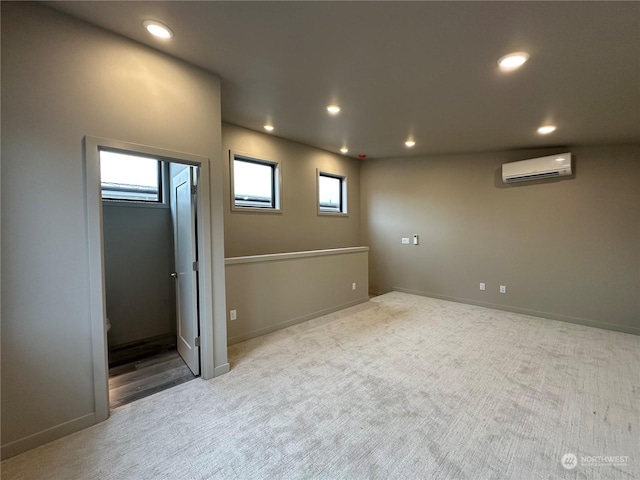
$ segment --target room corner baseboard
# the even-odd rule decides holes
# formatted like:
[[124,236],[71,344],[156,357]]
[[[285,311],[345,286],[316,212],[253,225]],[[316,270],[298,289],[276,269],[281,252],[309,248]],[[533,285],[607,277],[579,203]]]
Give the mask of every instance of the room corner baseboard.
[[230,365],[229,363],[225,363],[225,364],[215,367],[214,372],[214,378],[220,376],[229,372],[230,370]]
[[290,326],[310,320],[328,314],[369,301],[368,296],[335,306],[305,315],[289,320],[258,330],[228,338],[228,345],[232,345],[238,343],[270,333],[286,328]]
[[58,439],[84,429],[97,423],[94,412],[89,414],[61,424],[12,442],[2,446],[0,452],[0,458],[3,460],[18,455],[27,451]]
[[514,307],[476,301],[427,292],[413,290],[400,287],[390,287],[395,291],[412,294],[466,304],[527,315],[547,319],[556,320],[586,326],[625,333],[640,335],[640,328],[627,326],[568,316]]

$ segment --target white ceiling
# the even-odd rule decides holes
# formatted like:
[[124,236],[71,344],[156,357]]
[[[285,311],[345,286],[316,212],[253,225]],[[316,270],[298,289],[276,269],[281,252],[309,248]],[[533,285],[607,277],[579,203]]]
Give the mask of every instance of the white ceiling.
[[[640,142],[640,2],[244,2],[44,2],[50,6],[217,73],[222,79],[222,120],[260,131],[268,120],[277,128],[273,134],[335,152],[346,142],[352,156],[363,152],[371,158],[599,143]],[[496,60],[505,53],[524,50],[532,56],[520,70],[507,74],[498,70]],[[169,25],[176,35],[169,41],[158,41],[142,28],[143,19],[157,20]],[[545,123],[557,124],[557,132],[546,137],[536,134],[537,127]],[[337,102],[343,110],[336,118],[328,115],[324,106]],[[403,144],[410,134],[418,144],[409,151]]]

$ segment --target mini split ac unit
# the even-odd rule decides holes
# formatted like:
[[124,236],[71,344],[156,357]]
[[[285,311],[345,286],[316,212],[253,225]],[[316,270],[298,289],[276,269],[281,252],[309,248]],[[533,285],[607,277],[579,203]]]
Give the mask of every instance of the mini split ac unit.
[[502,178],[504,183],[511,183],[515,182],[528,181],[545,178],[567,176],[572,175],[571,153],[566,153],[562,154],[554,155],[520,161],[508,163],[502,165]]

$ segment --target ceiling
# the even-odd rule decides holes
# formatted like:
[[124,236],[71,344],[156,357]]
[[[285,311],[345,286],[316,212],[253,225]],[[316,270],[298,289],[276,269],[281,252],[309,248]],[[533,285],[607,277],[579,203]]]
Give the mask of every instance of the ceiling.
[[[224,121],[259,131],[269,121],[276,127],[272,134],[335,152],[344,144],[350,149],[348,155],[366,154],[371,158],[607,143],[640,142],[640,2],[302,2],[179,2],[79,2],[43,2],[54,8],[219,74],[222,80],[222,116]],[[500,71],[496,62],[502,55],[515,51],[527,51],[531,58],[521,69],[508,73]],[[147,19],[164,22],[175,34],[170,41],[160,41],[143,30],[142,22]],[[556,133],[541,137],[535,129],[548,122],[557,125]],[[343,108],[338,116],[330,116],[324,108],[334,102]],[[409,150],[403,142],[413,135],[416,146]]]

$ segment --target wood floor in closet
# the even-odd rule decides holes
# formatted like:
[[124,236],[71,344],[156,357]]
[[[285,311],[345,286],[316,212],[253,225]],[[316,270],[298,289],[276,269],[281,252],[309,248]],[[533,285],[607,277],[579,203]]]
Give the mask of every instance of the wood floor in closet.
[[141,360],[134,361],[110,368],[109,373],[109,389],[110,405],[112,409],[186,382],[196,378],[181,358],[175,349],[157,354]]

